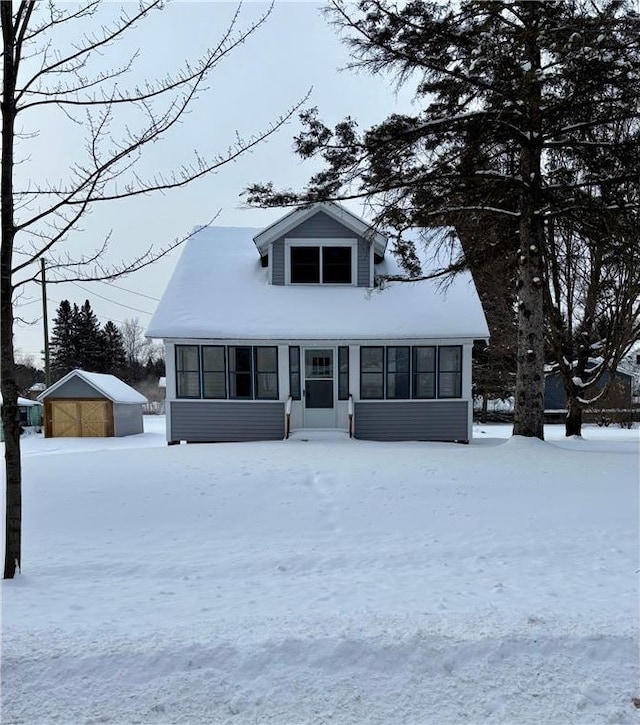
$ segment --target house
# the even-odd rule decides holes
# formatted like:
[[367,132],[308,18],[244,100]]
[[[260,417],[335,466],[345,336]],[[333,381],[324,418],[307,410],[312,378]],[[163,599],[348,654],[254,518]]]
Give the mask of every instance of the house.
[[44,423],[45,437],[120,437],[143,432],[143,406],[147,401],[145,397],[119,379],[112,375],[89,372],[77,369],[72,371],[51,386],[37,398],[44,403]]
[[339,429],[363,439],[469,441],[472,433],[471,353],[474,339],[488,338],[488,327],[474,286],[469,275],[460,275],[443,291],[437,281],[376,285],[380,276],[400,273],[396,260],[387,250],[387,238],[341,206],[333,203],[319,203],[290,212],[265,229],[209,227],[199,229],[188,241],[146,334],[148,338],[163,338],[166,351],[166,407],[168,443],[282,439],[290,430]]
[[[618,410],[629,409],[632,404],[632,387],[633,377],[630,373],[618,368],[613,375],[612,383],[610,371],[605,371],[597,382],[588,389],[584,397],[588,400],[594,400],[593,405],[588,407],[599,410]],[[567,407],[567,398],[562,374],[558,371],[548,373],[545,377],[545,384],[544,401],[545,411],[565,411]],[[593,360],[587,367],[587,372],[594,367],[597,361]],[[608,385],[608,390],[601,398],[597,395]]]
[[[18,408],[20,427],[25,430],[39,431],[42,422],[42,405],[34,400],[22,397],[18,397]],[[4,427],[0,424],[0,441],[4,441]],[[0,393],[0,409],[2,405],[2,396]]]

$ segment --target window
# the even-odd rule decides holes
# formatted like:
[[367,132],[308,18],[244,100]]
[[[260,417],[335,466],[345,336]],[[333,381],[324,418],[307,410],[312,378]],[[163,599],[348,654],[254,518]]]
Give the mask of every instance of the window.
[[274,345],[273,347],[258,347],[254,348],[255,356],[255,398],[263,400],[278,399],[278,370],[277,359],[278,349]]
[[252,399],[253,395],[252,384],[252,347],[228,347],[229,361],[229,397],[236,399]]
[[322,247],[322,279],[323,283],[343,284],[351,284],[352,280],[352,254],[351,247],[340,246],[332,247]]
[[316,246],[300,244],[293,244],[289,247],[290,259],[290,284],[352,284],[353,278],[353,248],[352,244],[344,245],[320,245]]
[[360,395],[361,399],[384,399],[384,349],[381,345],[380,347],[360,347]]
[[177,393],[177,398],[200,398],[200,378],[199,355],[199,347],[195,345],[176,345],[176,371]]
[[408,347],[387,347],[386,376],[386,397],[390,399],[405,399],[410,397],[410,348]]
[[202,380],[203,398],[216,399],[226,399],[226,393],[225,348],[222,346],[202,346]]
[[340,346],[338,349],[338,400],[349,400],[349,346]]
[[320,248],[307,246],[292,246],[290,250],[291,258],[291,283],[320,283]]
[[438,353],[439,358],[438,365],[438,398],[459,398],[461,395],[462,348],[458,346],[444,346],[439,348]]
[[297,400],[301,399],[300,363],[300,346],[291,346],[289,349],[289,391],[292,399]]
[[436,370],[436,347],[413,347],[413,398],[436,398],[435,376]]

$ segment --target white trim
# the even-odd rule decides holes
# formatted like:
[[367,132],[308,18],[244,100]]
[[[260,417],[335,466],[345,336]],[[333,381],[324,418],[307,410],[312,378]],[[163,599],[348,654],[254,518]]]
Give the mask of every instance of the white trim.
[[384,255],[388,240],[386,236],[376,231],[367,223],[341,205],[334,202],[318,202],[308,207],[294,209],[281,218],[270,225],[254,236],[253,240],[256,246],[261,253],[265,250],[268,244],[285,235],[292,229],[298,226],[321,210],[339,223],[365,239],[372,240],[381,255]]
[[[285,260],[284,258],[285,270],[285,285],[296,286],[316,286],[332,287],[330,286],[342,287],[357,286],[357,279],[358,275],[357,264],[357,238],[328,238],[324,239],[312,238],[285,238],[284,242]],[[326,283],[321,280],[319,283],[291,283],[291,247],[328,247],[330,246],[337,247],[349,247],[351,250],[351,265],[352,279],[351,283]],[[322,255],[321,253],[320,266],[320,275],[322,275]]]

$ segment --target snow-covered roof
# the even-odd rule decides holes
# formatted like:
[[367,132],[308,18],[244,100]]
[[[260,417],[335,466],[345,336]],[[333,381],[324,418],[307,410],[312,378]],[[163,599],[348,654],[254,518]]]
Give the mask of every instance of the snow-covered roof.
[[77,377],[83,380],[100,393],[115,403],[140,404],[148,402],[144,396],[134,389],[116,377],[112,375],[90,372],[77,369],[70,372],[37,397],[41,402],[67,382],[70,378]]
[[285,215],[269,226],[261,230],[254,236],[254,242],[262,256],[268,251],[269,244],[299,225],[318,212],[322,211],[359,236],[373,240],[375,253],[383,257],[387,244],[387,237],[373,228],[366,222],[338,203],[325,201],[312,204],[307,207],[297,208]]
[[45,383],[43,382],[35,382],[29,389],[30,392],[37,392],[44,391],[47,387]]
[[[460,274],[445,290],[435,281],[390,283],[382,290],[351,286],[298,285],[280,286],[268,284],[268,269],[262,267],[252,240],[258,230],[250,228],[222,227],[204,227],[188,240],[167,288],[145,334],[152,338],[275,339],[301,339],[487,338],[489,334],[481,304],[469,274]],[[377,274],[396,274],[401,272],[395,259],[389,256],[374,268]]]
[[[41,404],[37,401],[22,397],[18,397],[18,406],[29,407]],[[3,398],[0,392],[0,406],[3,402]]]

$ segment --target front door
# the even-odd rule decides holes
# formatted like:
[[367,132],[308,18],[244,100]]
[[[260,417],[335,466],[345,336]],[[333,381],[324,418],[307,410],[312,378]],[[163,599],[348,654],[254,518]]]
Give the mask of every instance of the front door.
[[304,428],[336,428],[336,417],[334,383],[334,350],[330,348],[307,348],[304,352],[304,385],[303,389],[304,411]]

